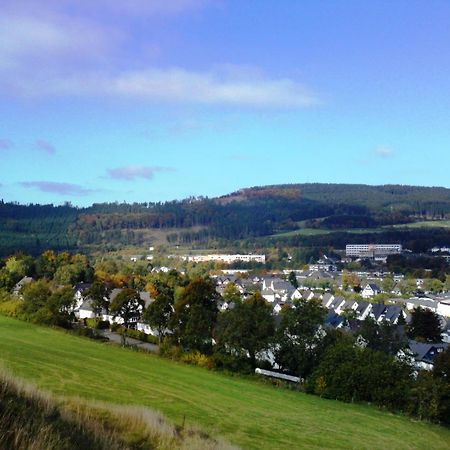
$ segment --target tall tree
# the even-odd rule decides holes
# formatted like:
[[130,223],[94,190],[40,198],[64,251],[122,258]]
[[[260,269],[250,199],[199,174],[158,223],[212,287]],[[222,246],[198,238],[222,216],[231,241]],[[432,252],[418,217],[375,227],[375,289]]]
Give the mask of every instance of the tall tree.
[[190,350],[197,350],[204,353],[210,353],[212,348],[212,333],[215,325],[218,312],[218,304],[219,295],[216,291],[214,284],[208,279],[198,278],[191,281],[183,291],[175,306],[175,313],[171,321],[171,327],[174,332],[174,337],[180,345]]
[[154,301],[149,306],[144,312],[143,321],[149,325],[157,331],[159,344],[165,335],[168,328],[172,316],[174,312],[174,299],[166,294],[163,293],[158,295]]
[[441,342],[441,336],[442,330],[439,316],[434,312],[427,309],[423,309],[419,307],[414,309],[411,315],[411,320],[408,327],[408,338],[426,342]]
[[359,330],[357,332],[367,343],[367,347],[376,350],[381,351],[389,355],[397,355],[398,351],[407,347],[407,342],[406,337],[402,328],[392,324],[386,321],[382,321],[380,324],[368,316],[364,321],[360,322]]
[[296,277],[295,272],[291,271],[289,274],[288,279],[292,286],[297,289],[298,287],[298,282]]
[[108,298],[110,294],[111,290],[107,284],[97,280],[89,287],[91,288],[87,289],[85,294],[92,299],[92,305],[94,312],[96,316],[100,315],[102,310],[105,309],[108,313],[109,307],[109,303]]
[[257,354],[262,351],[268,349],[269,345],[274,333],[274,318],[272,314],[272,309],[260,293],[256,293],[246,300],[235,302],[234,308],[221,313],[218,318],[218,322],[215,335],[218,345],[231,355],[248,358],[253,369],[256,367]]
[[275,358],[280,367],[293,373],[299,376],[306,377],[311,371],[317,362],[321,342],[325,334],[322,330],[322,326],[327,312],[317,300],[306,300],[302,299],[294,301],[293,307],[282,311],[282,315],[281,322],[276,334]]
[[[110,311],[113,316],[121,318],[125,329],[129,327],[130,323],[136,321],[141,317],[144,307],[144,302],[140,297],[139,292],[133,289],[125,288],[112,300],[110,307]],[[126,345],[125,330],[122,334],[122,343]]]

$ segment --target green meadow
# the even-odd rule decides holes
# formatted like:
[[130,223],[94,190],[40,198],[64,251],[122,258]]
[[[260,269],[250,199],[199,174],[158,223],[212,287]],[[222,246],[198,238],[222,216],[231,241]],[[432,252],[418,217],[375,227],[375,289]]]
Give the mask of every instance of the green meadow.
[[230,442],[251,449],[450,449],[450,430],[401,416],[382,412],[373,407],[341,403],[267,385],[254,380],[231,376],[163,359],[159,357],[88,340],[59,331],[0,316],[0,359],[3,366],[15,375],[59,396],[68,397],[72,396],[121,404],[143,405],[159,411],[175,424],[186,424],[203,430],[214,436],[221,436]]

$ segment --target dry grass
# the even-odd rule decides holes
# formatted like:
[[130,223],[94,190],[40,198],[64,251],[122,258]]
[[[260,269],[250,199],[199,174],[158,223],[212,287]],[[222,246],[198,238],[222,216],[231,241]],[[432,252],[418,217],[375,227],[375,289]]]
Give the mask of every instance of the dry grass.
[[228,450],[235,448],[224,442],[213,439],[197,430],[181,427],[176,427],[168,423],[163,416],[145,407],[133,406],[122,406],[101,402],[92,402],[77,398],[56,398],[28,383],[18,380],[3,369],[0,373],[0,449],[54,450],[88,448],[93,450],[152,449],[171,450],[175,449]]

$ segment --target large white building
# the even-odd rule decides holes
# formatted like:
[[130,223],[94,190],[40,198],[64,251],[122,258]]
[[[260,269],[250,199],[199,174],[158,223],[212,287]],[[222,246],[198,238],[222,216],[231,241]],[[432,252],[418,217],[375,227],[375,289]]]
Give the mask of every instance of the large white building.
[[186,261],[197,262],[208,262],[213,261],[226,263],[241,262],[254,262],[261,263],[265,264],[265,255],[255,254],[209,254],[207,255],[190,255],[182,256],[182,259]]
[[402,244],[350,244],[346,246],[346,256],[349,257],[372,258],[381,258],[386,257],[390,255],[402,253]]

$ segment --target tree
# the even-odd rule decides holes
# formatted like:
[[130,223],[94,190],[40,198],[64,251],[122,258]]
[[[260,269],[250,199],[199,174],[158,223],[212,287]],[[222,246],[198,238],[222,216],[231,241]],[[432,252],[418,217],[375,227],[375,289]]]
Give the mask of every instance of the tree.
[[240,301],[241,299],[241,294],[234,283],[231,282],[226,285],[222,294],[222,297],[229,303],[236,303]]
[[144,312],[143,318],[144,322],[151,326],[153,328],[157,330],[159,343],[160,344],[162,339],[165,335],[166,331],[169,327],[169,323],[174,311],[174,301],[172,296],[172,298],[165,294],[159,294],[154,301],[149,306]]
[[425,292],[440,293],[443,289],[443,285],[444,285],[439,279],[433,278],[427,278],[429,279],[425,279],[422,287]]
[[433,376],[441,378],[450,384],[450,346],[445,351],[441,352],[436,358],[434,363],[433,372]]
[[24,315],[31,320],[35,320],[35,316],[40,309],[44,309],[47,305],[47,303],[51,295],[50,285],[44,280],[39,280],[24,286],[22,292],[23,301],[21,309]]
[[441,342],[441,336],[442,330],[439,316],[433,311],[426,309],[419,308],[414,309],[411,315],[411,320],[409,324],[407,333],[409,338],[426,342]]
[[[112,300],[110,307],[110,311],[114,318],[118,317],[122,319],[124,329],[128,328],[131,321],[136,321],[140,318],[144,308],[144,302],[140,297],[139,292],[133,289],[125,288]],[[125,329],[122,334],[122,342],[124,346],[126,344]]]
[[391,293],[394,288],[395,284],[395,283],[392,277],[390,276],[388,276],[384,278],[382,282],[382,288],[385,293]]
[[357,292],[361,291],[360,280],[356,274],[352,272],[344,271],[342,275],[342,282],[344,290],[346,290],[350,287],[351,288],[356,292]]
[[294,301],[293,307],[282,311],[282,315],[281,322],[276,334],[275,358],[277,363],[284,369],[303,377],[307,376],[316,364],[321,342],[325,333],[320,332],[326,315],[326,310],[322,306],[318,300],[306,300],[302,299]]
[[422,420],[428,420],[442,423],[448,425],[450,424],[450,383],[444,379],[434,376],[434,374],[427,371],[420,371],[414,383],[411,394],[411,398],[409,408],[409,412],[417,416]]
[[373,350],[381,351],[389,355],[397,355],[398,351],[407,347],[407,342],[404,335],[401,331],[398,326],[392,324],[386,321],[378,323],[368,316],[364,321],[361,322],[357,333],[368,343],[367,347]]
[[289,274],[288,279],[292,286],[297,289],[298,287],[298,282],[296,277],[295,272],[291,271]]
[[74,319],[73,310],[75,303],[75,299],[71,287],[64,287],[52,293],[52,294],[47,301],[45,307],[39,310],[35,317],[37,322],[70,328],[72,320]]
[[389,355],[367,348],[359,348],[346,339],[342,339],[334,345],[328,346],[320,363],[308,381],[308,390],[320,394],[325,397],[349,402],[368,401],[383,407],[402,410],[406,407],[409,397],[411,382],[411,369],[409,365]]
[[274,319],[272,313],[272,309],[260,293],[255,293],[247,299],[243,301],[236,301],[233,309],[228,310],[220,314],[215,332],[215,337],[218,344],[224,351],[234,356],[248,358],[253,370],[256,366],[256,359],[258,353],[268,348],[270,341],[274,334]]
[[90,288],[86,290],[86,295],[92,299],[92,305],[94,312],[97,317],[101,312],[104,308],[108,313],[109,307],[109,303],[108,298],[110,294],[111,290],[108,285],[104,283],[99,281],[95,281]]
[[215,325],[218,312],[218,308],[217,303],[220,295],[216,292],[214,284],[209,280],[201,278],[196,278],[189,283],[183,291],[175,306],[175,312],[171,321],[171,327],[174,333],[174,337],[179,344],[190,350],[197,350],[203,353],[210,353],[212,348],[212,333]]

